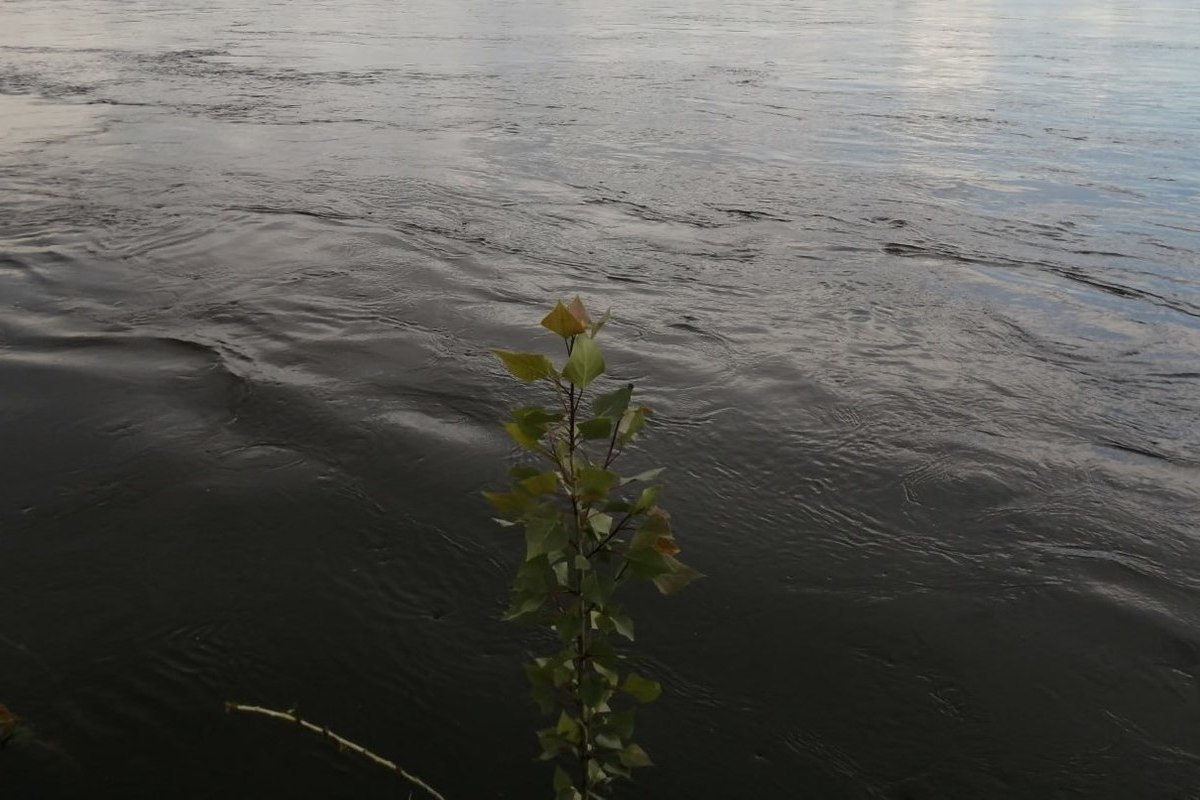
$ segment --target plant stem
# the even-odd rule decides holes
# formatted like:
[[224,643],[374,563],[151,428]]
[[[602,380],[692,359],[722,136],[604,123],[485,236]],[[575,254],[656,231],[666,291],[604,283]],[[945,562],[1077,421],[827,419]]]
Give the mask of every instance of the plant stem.
[[615,450],[616,441],[618,436],[620,424],[620,416],[614,422],[613,429],[608,450],[604,462],[604,468],[607,469],[619,454],[620,450]]
[[446,800],[443,796],[419,778],[406,771],[394,762],[382,757],[360,745],[337,734],[324,727],[319,726],[303,719],[294,711],[285,712],[262,707],[226,702],[225,706],[227,711],[255,714],[294,723],[309,731],[320,735],[334,743],[341,750],[349,750],[363,756],[372,762],[396,774],[425,791],[436,800]]
[[580,601],[581,617],[581,629],[578,639],[579,655],[576,665],[576,689],[578,696],[581,732],[579,791],[584,798],[588,798],[589,790],[589,775],[588,764],[590,760],[590,736],[588,710],[582,695],[582,683],[586,667],[585,662],[585,657],[587,642],[586,630],[588,621],[588,604],[581,597]]
[[613,538],[617,536],[634,515],[633,512],[628,512],[617,525],[613,527],[609,534],[587,555],[589,559],[593,556],[602,551]]
[[[577,788],[583,798],[588,798],[590,793],[589,771],[590,751],[590,720],[587,707],[582,694],[588,646],[589,604],[582,594],[584,571],[575,567],[576,587],[579,596],[580,618],[580,627],[577,639],[577,657],[575,661],[575,687],[581,731],[581,740],[579,753],[580,769]],[[568,430],[568,450],[572,473],[570,492],[575,528],[577,552],[583,556],[586,552],[586,523],[584,517],[586,510],[579,503],[574,473],[576,447],[575,424],[579,404],[582,400],[582,389],[577,396],[573,385],[570,391],[569,423]]]

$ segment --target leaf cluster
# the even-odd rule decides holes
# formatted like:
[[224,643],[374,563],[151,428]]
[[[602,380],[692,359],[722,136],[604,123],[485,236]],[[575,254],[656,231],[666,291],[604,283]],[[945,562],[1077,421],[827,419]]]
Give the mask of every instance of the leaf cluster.
[[675,593],[701,575],[678,559],[680,551],[668,513],[659,505],[661,468],[626,476],[615,470],[622,453],[641,435],[652,411],[634,402],[632,383],[598,394],[588,391],[607,369],[603,353],[596,339],[611,315],[593,321],[578,297],[568,304],[559,302],[540,324],[563,341],[567,355],[561,367],[541,353],[493,351],[516,380],[545,385],[552,405],[516,407],[502,425],[514,442],[533,456],[534,463],[512,468],[509,490],[484,494],[497,512],[496,522],[523,535],[525,556],[514,579],[505,619],[541,625],[557,636],[559,650],[525,665],[533,699],[547,715],[558,711],[555,724],[537,732],[542,759],[559,761],[553,780],[556,800],[592,800],[617,778],[629,778],[631,769],[651,765],[647,753],[633,741],[634,704],[655,701],[662,691],[658,683],[627,669],[613,639],[634,639],[634,622],[614,599],[619,589],[631,580],[651,581],[663,594]]

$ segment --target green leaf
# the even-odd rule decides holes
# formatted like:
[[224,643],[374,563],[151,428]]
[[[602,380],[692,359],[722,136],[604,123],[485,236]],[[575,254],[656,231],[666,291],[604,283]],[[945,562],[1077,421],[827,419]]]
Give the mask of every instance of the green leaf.
[[526,561],[532,560],[540,556],[562,550],[567,546],[568,538],[566,528],[558,518],[539,518],[530,521],[525,527],[526,549]]
[[579,634],[582,627],[582,623],[578,610],[578,605],[576,604],[575,608],[555,618],[554,625],[555,630],[558,634],[561,641],[565,643],[572,642]]
[[652,486],[643,490],[638,499],[634,504],[633,512],[638,513],[648,510],[655,505],[663,489],[659,486]]
[[555,728],[546,728],[537,732],[537,737],[542,750],[540,760],[549,760],[555,758],[564,750],[573,752],[575,750]]
[[614,588],[613,579],[609,576],[604,575],[591,571],[582,578],[580,585],[580,592],[583,598],[589,602],[602,607],[608,603]]
[[577,467],[576,461],[572,455],[572,451],[569,443],[566,437],[554,437],[554,459],[557,463],[564,464],[569,463]]
[[509,469],[509,474],[515,483],[538,474],[541,471],[534,467],[526,465],[518,465]]
[[593,709],[605,703],[611,697],[612,693],[610,686],[603,677],[594,673],[587,673],[582,676],[580,692],[580,698],[586,706]]
[[567,562],[563,560],[552,565],[552,573],[554,577],[556,585],[562,587],[569,587],[569,582],[570,574]]
[[515,592],[531,592],[545,594],[554,586],[553,573],[550,568],[548,557],[544,554],[521,563],[514,577],[512,587]]
[[512,602],[504,617],[505,620],[514,620],[539,611],[547,598],[550,589],[554,584],[554,574],[545,555],[526,561],[519,567],[512,588]]
[[678,552],[678,547],[674,543],[666,513],[659,509],[650,514],[631,540],[626,555],[635,575],[642,578],[654,578],[672,571],[672,567],[667,559],[674,552]]
[[610,618],[616,631],[630,641],[634,641],[634,624],[632,619],[625,615],[617,613],[611,613]]
[[554,308],[541,322],[542,326],[566,339],[586,332],[586,326],[575,317],[560,300]]
[[630,672],[621,688],[625,693],[629,694],[641,703],[653,702],[660,696],[662,691],[661,686],[658,682],[644,678],[636,673]]
[[611,780],[598,761],[592,759],[587,762],[587,770],[588,780],[592,785],[606,783]]
[[645,419],[650,409],[643,407],[627,410],[622,417],[618,430],[618,440],[622,445],[629,444],[645,426]]
[[612,731],[623,740],[627,740],[631,738],[633,734],[636,709],[632,708],[608,714],[605,720],[605,726]]
[[529,509],[533,502],[533,498],[527,494],[522,492],[505,493],[493,492],[488,491],[481,494],[486,498],[499,513],[509,518],[519,517]]
[[579,499],[586,504],[604,499],[617,484],[619,477],[616,473],[597,466],[588,466],[578,472],[576,483],[576,488],[579,493]]
[[582,738],[582,734],[579,722],[565,711],[560,714],[555,730],[559,734],[567,741],[574,743],[578,743]]
[[592,325],[590,333],[593,339],[600,331],[611,319],[611,310],[607,310],[601,318]]
[[553,781],[553,787],[558,793],[573,788],[572,779],[561,766],[556,766]]
[[579,431],[582,438],[586,440],[603,439],[609,439],[612,433],[613,419],[606,417],[597,417],[592,419],[582,422],[577,425]]
[[672,535],[669,516],[663,509],[653,509],[646,517],[631,541],[631,548],[641,548],[645,547],[654,548],[659,538]]
[[610,686],[615,687],[619,684],[619,676],[618,672],[598,662],[593,661],[592,665],[595,670],[607,680]]
[[532,435],[516,422],[504,422],[502,424],[505,430],[517,444],[526,449],[533,450],[537,450],[539,446],[539,439],[536,435]]
[[633,574],[640,578],[654,579],[671,571],[670,567],[665,560],[665,556],[652,547],[630,548],[625,557],[632,569]]
[[550,672],[545,668],[536,664],[525,664],[524,668],[531,687],[530,695],[543,714],[550,713],[555,705],[555,688]]
[[543,426],[548,423],[557,421],[562,419],[562,414],[550,411],[541,407],[531,406],[517,408],[512,411],[512,418],[524,427]]
[[635,482],[648,482],[656,480],[666,469],[661,467],[655,469],[649,470],[630,477],[621,479],[621,485],[624,485]]
[[632,619],[621,613],[615,606],[607,605],[603,608],[599,607],[591,612],[593,627],[607,633],[614,630],[632,641],[634,628]]
[[555,688],[564,688],[573,683],[574,675],[574,651],[570,648],[564,648],[552,658],[542,660],[546,661],[544,665],[549,671]]
[[619,661],[616,651],[610,643],[603,637],[597,637],[592,639],[589,645],[589,655],[591,660],[599,672],[599,666],[603,666],[609,669],[617,669]]
[[537,612],[542,606],[543,600],[533,595],[525,594],[515,598],[502,617],[502,621],[514,621],[533,613]]
[[500,358],[512,375],[522,381],[529,382],[553,376],[555,371],[550,359],[543,354],[515,352],[493,349],[492,352]]
[[623,765],[631,768],[646,767],[653,766],[653,763],[645,750],[638,745],[631,743],[623,748],[620,753],[620,759]]
[[590,384],[593,380],[604,372],[605,364],[601,350],[589,336],[576,336],[569,358],[562,373],[569,381],[579,388],[583,388]]
[[520,487],[531,494],[535,495],[544,494],[552,494],[558,489],[558,476],[556,472],[548,471],[531,476],[524,479],[519,482]]
[[624,745],[623,741],[614,733],[608,732],[599,732],[594,737],[595,742],[602,747],[615,750],[619,750],[623,749]]
[[596,512],[589,517],[588,522],[594,534],[598,537],[602,537],[606,536],[611,532],[613,521],[613,517],[607,514]]
[[502,423],[504,428],[517,443],[526,449],[539,450],[539,441],[545,434],[548,425],[561,419],[563,415],[550,412],[544,409],[536,407],[525,407],[512,410],[512,421]]
[[622,765],[619,759],[619,751],[615,752],[608,751],[601,755],[601,758],[605,771],[610,775],[623,778],[628,780],[632,778],[629,770]]
[[653,577],[653,581],[661,593],[665,595],[673,594],[681,590],[691,583],[704,576],[701,573],[677,560],[671,555],[663,555],[662,557],[668,567],[668,571]]
[[634,385],[630,383],[619,389],[596,397],[592,405],[594,414],[598,417],[607,417],[619,421],[627,409],[630,401]]

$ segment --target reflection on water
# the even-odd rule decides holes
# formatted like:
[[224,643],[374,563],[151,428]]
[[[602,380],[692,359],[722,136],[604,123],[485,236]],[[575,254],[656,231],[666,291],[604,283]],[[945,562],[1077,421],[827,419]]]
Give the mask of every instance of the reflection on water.
[[478,489],[500,482],[509,452],[493,421],[526,395],[503,379],[486,348],[535,344],[532,324],[550,299],[576,292],[615,311],[608,349],[617,378],[637,380],[658,414],[643,460],[672,465],[667,493],[691,562],[711,577],[675,601],[639,600],[639,666],[664,679],[669,695],[640,724],[657,763],[628,796],[926,797],[1182,797],[1197,784],[1196,680],[1200,670],[1196,510],[1200,505],[1200,286],[1196,210],[1200,185],[1200,17],[1188,4],[986,3],[585,3],[580,0],[448,4],[8,0],[0,21],[0,692],[49,746],[0,752],[4,781],[19,796],[393,796],[395,783],[310,741],[220,714],[225,698],[291,705],[392,756],[454,797],[531,797],[544,790],[513,630],[497,621],[516,549],[491,529]]

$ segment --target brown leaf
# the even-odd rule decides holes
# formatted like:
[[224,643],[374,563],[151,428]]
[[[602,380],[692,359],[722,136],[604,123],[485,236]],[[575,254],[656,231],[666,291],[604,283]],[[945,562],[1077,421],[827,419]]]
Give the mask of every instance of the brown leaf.
[[6,739],[10,736],[17,726],[18,718],[4,705],[0,703],[0,740]]
[[677,543],[672,537],[666,536],[659,536],[654,543],[654,549],[660,553],[667,555],[675,555],[680,552],[680,548]]
[[670,571],[656,576],[652,579],[658,589],[665,595],[670,595],[684,588],[692,582],[702,577],[702,574],[690,567],[680,562],[672,556],[664,554],[662,557]]
[[590,318],[578,294],[567,306],[569,313],[577,319],[582,325],[587,326],[591,324]]

